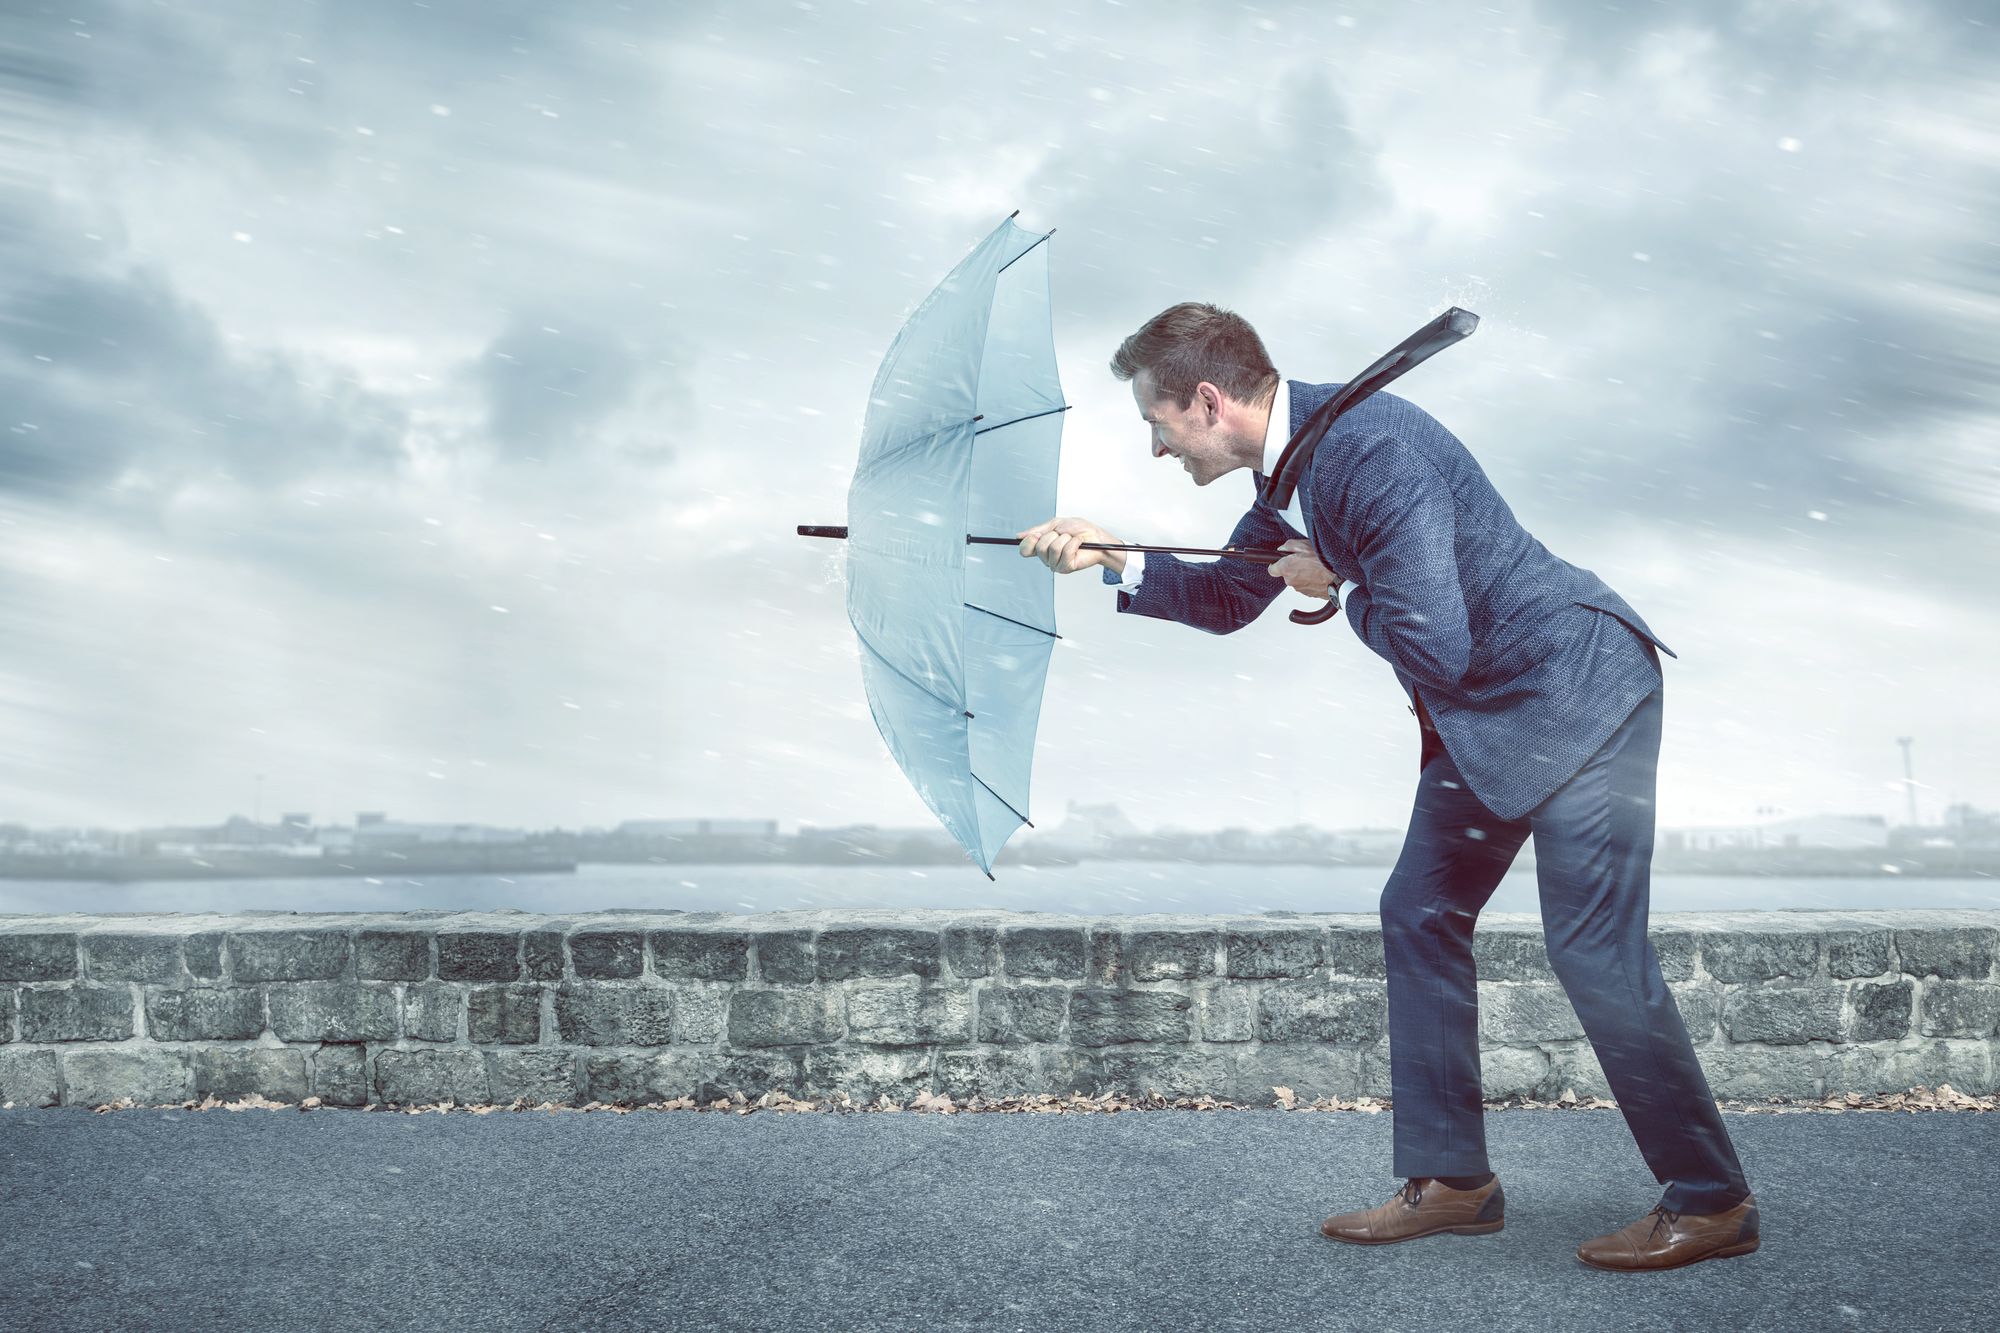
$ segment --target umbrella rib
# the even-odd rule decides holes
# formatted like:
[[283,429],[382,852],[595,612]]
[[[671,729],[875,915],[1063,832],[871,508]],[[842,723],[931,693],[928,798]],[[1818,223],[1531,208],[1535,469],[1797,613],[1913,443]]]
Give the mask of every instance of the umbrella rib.
[[914,687],[947,706],[962,713],[967,718],[975,717],[974,713],[962,709],[960,705],[940,695],[905,672],[873,645],[857,626],[856,630],[857,638],[881,663]]
[[970,775],[983,787],[1020,819],[1030,828],[1035,827],[1027,817],[1017,810],[980,777],[975,772]]
[[987,608],[967,602],[962,604],[967,608],[977,610],[986,614],[1058,639],[1062,637],[1058,633],[1004,616]]
[[975,436],[982,435],[988,432],[1023,422],[1070,410],[1071,404],[999,423],[992,427],[986,427],[974,431]]
[[996,273],[1003,273],[1010,267],[1047,240],[1053,235],[1053,228],[1050,233],[1043,234],[1033,243],[1000,268]]

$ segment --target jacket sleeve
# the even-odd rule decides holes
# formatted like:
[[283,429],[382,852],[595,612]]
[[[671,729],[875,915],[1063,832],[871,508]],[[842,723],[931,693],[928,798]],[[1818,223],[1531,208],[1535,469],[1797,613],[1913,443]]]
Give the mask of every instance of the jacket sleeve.
[[[1116,610],[1181,622],[1213,634],[1228,634],[1252,622],[1287,586],[1284,580],[1269,573],[1266,565],[1227,556],[1208,562],[1189,561],[1165,552],[1152,552],[1145,561],[1143,581],[1135,591],[1118,591]],[[1267,507],[1255,503],[1238,522],[1225,545],[1274,549],[1290,538],[1300,536]]]
[[1343,612],[1362,642],[1421,686],[1452,688],[1467,674],[1471,656],[1469,620],[1455,558],[1456,504],[1447,482],[1431,462],[1392,436],[1377,434],[1347,456],[1349,464],[1314,472],[1316,513],[1342,515],[1361,568],[1358,586],[1342,594]]

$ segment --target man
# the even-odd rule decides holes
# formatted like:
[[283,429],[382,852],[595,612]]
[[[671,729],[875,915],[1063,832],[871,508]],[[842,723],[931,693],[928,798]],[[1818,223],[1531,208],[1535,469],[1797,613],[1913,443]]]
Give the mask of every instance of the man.
[[1021,552],[1065,573],[1101,565],[1119,609],[1227,634],[1252,621],[1287,585],[1321,598],[1342,583],[1346,622],[1395,671],[1421,727],[1420,784],[1404,847],[1380,899],[1390,1027],[1394,1173],[1409,1180],[1386,1204],[1325,1219],[1323,1234],[1349,1243],[1384,1244],[1442,1232],[1487,1233],[1502,1229],[1504,1197],[1486,1157],[1472,936],[1475,918],[1532,832],[1547,950],[1647,1165],[1667,1188],[1659,1206],[1619,1231],[1582,1242],[1576,1255],[1590,1265],[1624,1271],[1662,1269],[1757,1248],[1758,1210],[1646,931],[1664,679],[1657,650],[1673,651],[1594,573],[1560,560],[1520,527],[1465,446],[1409,401],[1381,391],[1340,416],[1323,438],[1288,510],[1266,504],[1262,485],[1291,436],[1340,385],[1283,381],[1248,322],[1211,304],[1181,303],[1159,314],[1123,342],[1110,362],[1150,428],[1152,456],[1176,459],[1198,486],[1250,467],[1259,492],[1228,542],[1291,552],[1272,565],[1080,549],[1121,540],[1084,518],[1058,517],[1020,532]]

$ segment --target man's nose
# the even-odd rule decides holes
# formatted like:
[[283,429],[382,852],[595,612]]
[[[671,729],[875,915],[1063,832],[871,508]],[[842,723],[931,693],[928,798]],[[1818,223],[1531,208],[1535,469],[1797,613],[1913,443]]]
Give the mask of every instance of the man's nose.
[[1151,444],[1151,455],[1157,458],[1166,456],[1166,452],[1162,443],[1154,440]]

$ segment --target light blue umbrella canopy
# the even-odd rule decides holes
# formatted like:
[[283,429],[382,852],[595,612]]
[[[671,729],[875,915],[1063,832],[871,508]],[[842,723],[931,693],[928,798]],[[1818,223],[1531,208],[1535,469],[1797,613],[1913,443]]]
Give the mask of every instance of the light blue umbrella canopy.
[[1023,230],[1009,216],[923,300],[892,342],[873,383],[848,503],[848,615],[859,639],[865,697],[888,750],[926,803],[990,879],[993,860],[1011,833],[1030,820],[1030,783],[1036,731],[1054,631],[1054,571],[1010,546],[968,544],[968,534],[1014,534],[1054,512],[1064,404],[1054,352],[1049,293],[1048,234]]

